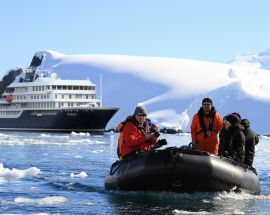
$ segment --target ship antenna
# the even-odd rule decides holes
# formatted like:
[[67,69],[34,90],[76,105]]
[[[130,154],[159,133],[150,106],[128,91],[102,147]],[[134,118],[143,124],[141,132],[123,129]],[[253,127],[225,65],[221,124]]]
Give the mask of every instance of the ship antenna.
[[102,73],[100,73],[100,107],[102,107],[102,83],[103,85],[102,80]]

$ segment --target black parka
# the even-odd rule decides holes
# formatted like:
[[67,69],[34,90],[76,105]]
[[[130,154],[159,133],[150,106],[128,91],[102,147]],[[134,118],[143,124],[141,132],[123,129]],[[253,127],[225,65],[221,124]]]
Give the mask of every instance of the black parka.
[[244,128],[243,126],[239,125],[232,125],[227,131],[224,127],[220,135],[220,142],[218,154],[221,156],[227,157],[232,159],[242,164],[244,162],[245,154],[245,136],[243,132]]
[[245,128],[243,132],[244,132],[245,138],[245,153],[244,164],[249,165],[247,166],[252,166],[255,154],[255,145],[258,144],[259,140],[258,136],[250,127],[250,123],[248,119],[243,119],[241,122],[241,123],[244,127]]

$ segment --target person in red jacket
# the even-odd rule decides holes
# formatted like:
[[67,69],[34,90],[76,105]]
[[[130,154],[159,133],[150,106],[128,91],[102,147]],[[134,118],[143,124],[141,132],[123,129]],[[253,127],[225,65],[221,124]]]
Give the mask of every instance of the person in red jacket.
[[195,150],[201,151],[205,151],[215,155],[219,154],[218,153],[218,144],[219,146],[218,137],[218,133],[222,132],[223,126],[223,120],[221,116],[216,111],[212,101],[210,98],[204,98],[202,101],[202,106],[196,114],[194,115],[191,126],[191,130],[192,144],[195,145]]
[[142,106],[137,106],[134,112],[134,114],[130,117],[128,117],[126,122],[122,129],[122,144],[120,144],[121,158],[121,159],[130,154],[131,154],[136,151],[147,151],[151,150],[157,141],[157,138],[154,133],[150,133],[149,127],[147,123],[146,122],[147,118],[146,109]]

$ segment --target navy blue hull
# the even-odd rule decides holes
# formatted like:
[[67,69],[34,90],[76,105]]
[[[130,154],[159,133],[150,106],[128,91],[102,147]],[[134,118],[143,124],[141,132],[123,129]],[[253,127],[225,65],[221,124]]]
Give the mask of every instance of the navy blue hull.
[[103,132],[107,124],[112,117],[117,112],[118,108],[95,108],[91,109],[73,109],[51,110],[25,110],[19,118],[4,118],[0,119],[0,130],[9,130],[18,131],[22,130],[29,131],[40,131],[63,132],[69,132],[73,131],[82,132]]

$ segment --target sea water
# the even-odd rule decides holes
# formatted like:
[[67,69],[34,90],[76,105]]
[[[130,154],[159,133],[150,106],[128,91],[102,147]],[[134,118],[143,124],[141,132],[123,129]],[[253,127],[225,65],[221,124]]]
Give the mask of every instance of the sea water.
[[[117,159],[116,149],[118,134],[108,133],[101,135],[91,135],[87,133],[54,134],[46,133],[16,132],[0,132],[0,214],[174,214],[270,214],[270,137],[260,136],[260,142],[256,147],[256,156],[254,164],[257,170],[261,183],[262,190],[261,195],[252,195],[244,193],[225,192],[211,193],[184,193],[180,194],[167,192],[137,192],[107,191],[104,187],[104,180],[110,169],[111,164]],[[190,134],[182,134],[178,135],[163,135],[159,138],[166,138],[170,146],[181,146],[190,142]]]

